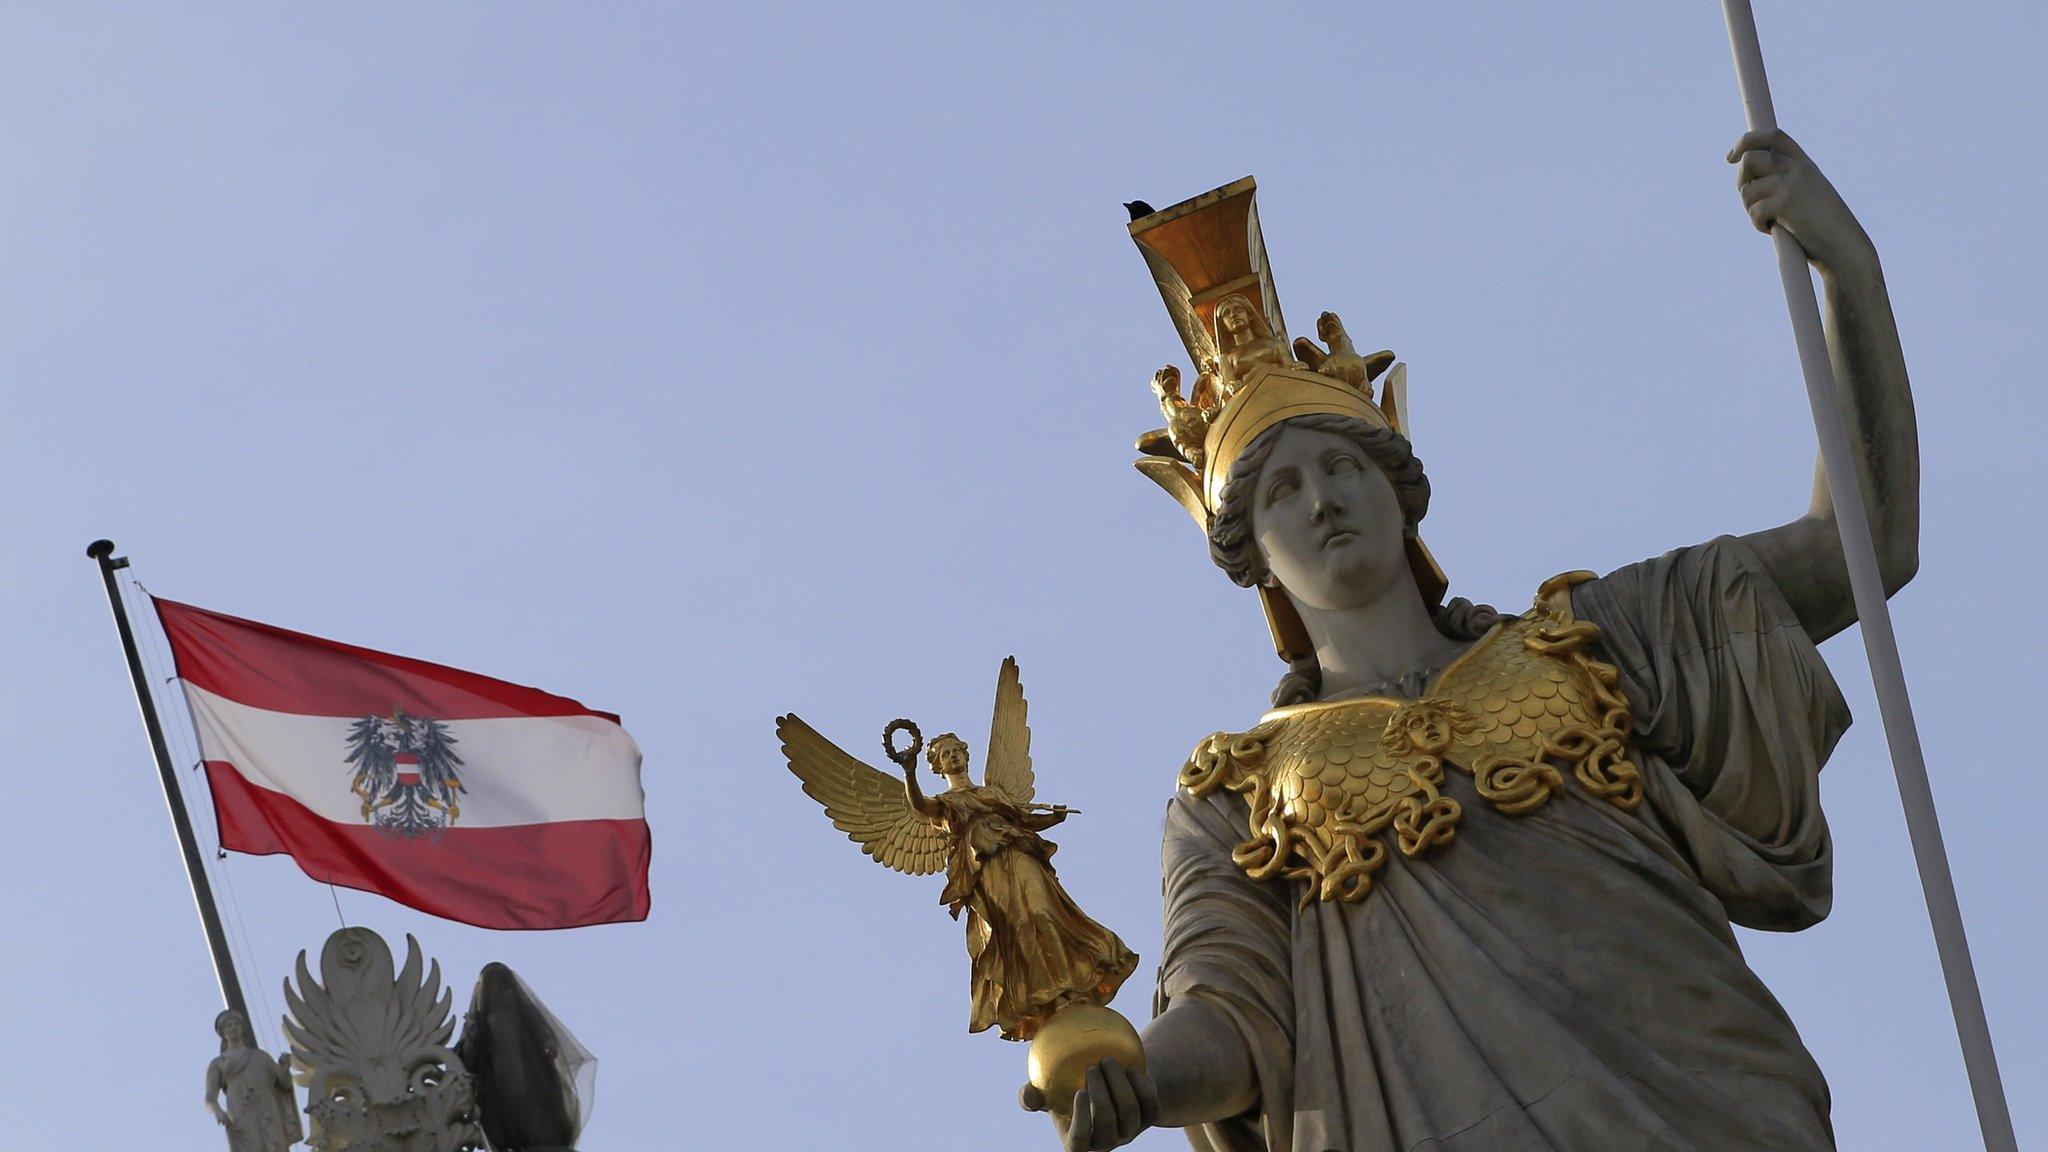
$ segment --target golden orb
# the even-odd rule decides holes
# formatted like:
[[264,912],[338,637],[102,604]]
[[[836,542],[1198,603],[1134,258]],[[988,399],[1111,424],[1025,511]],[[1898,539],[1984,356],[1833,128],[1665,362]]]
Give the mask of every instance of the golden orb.
[[1027,1060],[1028,1081],[1043,1093],[1048,1108],[1063,1116],[1070,1111],[1074,1095],[1084,1087],[1086,1070],[1110,1056],[1130,1071],[1142,1071],[1146,1061],[1138,1032],[1126,1018],[1110,1008],[1091,1004],[1072,1004],[1051,1016],[1032,1039]]

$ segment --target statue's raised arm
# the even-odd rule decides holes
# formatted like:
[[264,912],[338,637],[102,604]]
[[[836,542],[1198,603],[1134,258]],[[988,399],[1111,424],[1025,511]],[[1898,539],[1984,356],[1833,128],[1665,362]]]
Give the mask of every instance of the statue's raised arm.
[[[1902,588],[1917,571],[1919,518],[1917,431],[1905,362],[1878,256],[1869,237],[1826,177],[1789,135],[1775,130],[1746,133],[1727,156],[1736,166],[1740,195],[1756,228],[1767,233],[1777,224],[1793,234],[1822,278],[1832,368],[1847,410],[1851,443],[1868,500],[1880,570],[1887,596]],[[1802,624],[1816,641],[1854,624],[1856,614],[1827,479],[1817,463],[1809,510],[1796,521],[1746,536]]]

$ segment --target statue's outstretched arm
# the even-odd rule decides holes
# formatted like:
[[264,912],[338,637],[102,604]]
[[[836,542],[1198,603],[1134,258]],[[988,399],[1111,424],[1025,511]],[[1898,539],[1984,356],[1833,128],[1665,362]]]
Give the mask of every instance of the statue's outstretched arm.
[[[1728,156],[1738,167],[1738,185],[1753,222],[1763,232],[1779,224],[1792,233],[1822,277],[1833,371],[1847,408],[1850,435],[1869,505],[1880,568],[1888,595],[1903,587],[1917,571],[1919,518],[1917,429],[1905,362],[1876,249],[1838,193],[1794,141],[1780,130],[1745,134]],[[1828,486],[1818,464],[1810,508],[1798,521],[1747,536],[1809,634],[1817,641],[1848,627],[1857,618]]]
[[1034,832],[1047,830],[1065,821],[1070,814],[1070,810],[1062,806],[1051,806],[1043,811],[1025,811],[1019,821],[1022,827]]

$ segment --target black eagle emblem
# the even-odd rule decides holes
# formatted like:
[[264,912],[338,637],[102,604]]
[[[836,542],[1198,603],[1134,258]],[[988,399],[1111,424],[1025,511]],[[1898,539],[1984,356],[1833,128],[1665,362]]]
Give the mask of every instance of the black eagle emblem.
[[458,772],[464,762],[453,749],[457,741],[446,724],[433,718],[408,715],[396,707],[389,717],[367,716],[355,721],[349,729],[347,762],[353,774],[352,791],[360,798],[362,818],[381,830],[407,837],[437,834],[456,822],[460,815],[459,798],[465,791]]

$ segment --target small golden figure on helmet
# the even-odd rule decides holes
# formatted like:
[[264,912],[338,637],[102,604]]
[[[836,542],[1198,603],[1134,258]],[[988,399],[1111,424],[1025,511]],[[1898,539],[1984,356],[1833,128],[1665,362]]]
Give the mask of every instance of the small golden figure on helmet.
[[1232,295],[1219,302],[1215,311],[1217,341],[1222,350],[1221,358],[1224,385],[1222,399],[1228,402],[1246,382],[1253,368],[1262,365],[1278,368],[1291,367],[1291,362],[1286,341],[1275,334],[1266,320],[1243,295]]
[[1370,394],[1369,384],[1394,363],[1395,355],[1391,350],[1381,350],[1364,357],[1358,353],[1341,320],[1333,311],[1323,311],[1317,320],[1317,335],[1328,347],[1327,352],[1305,337],[1296,338],[1293,346],[1296,357],[1316,372],[1342,381]]
[[1180,393],[1181,373],[1177,366],[1168,365],[1155,372],[1152,387],[1167,421],[1165,437],[1172,453],[1198,468],[1203,464],[1203,441],[1206,436],[1213,411],[1182,397]]

